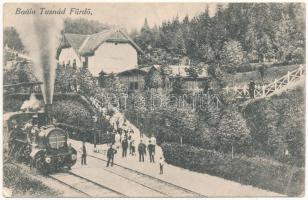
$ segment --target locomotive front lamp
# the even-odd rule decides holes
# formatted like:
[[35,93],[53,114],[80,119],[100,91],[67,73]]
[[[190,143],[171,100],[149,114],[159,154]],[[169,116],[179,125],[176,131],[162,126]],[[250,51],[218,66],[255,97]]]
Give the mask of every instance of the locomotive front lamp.
[[76,154],[72,154],[71,157],[72,160],[76,160],[77,158]]
[[51,158],[50,157],[46,157],[45,160],[45,162],[49,164],[50,162],[51,164]]

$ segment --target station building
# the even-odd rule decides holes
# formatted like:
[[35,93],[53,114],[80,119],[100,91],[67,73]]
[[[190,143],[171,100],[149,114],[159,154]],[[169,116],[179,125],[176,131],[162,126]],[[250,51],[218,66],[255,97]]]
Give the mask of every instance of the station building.
[[65,33],[62,34],[62,38],[59,46],[57,50],[57,59],[59,64],[64,66],[68,65],[78,67],[76,68],[87,67],[94,77],[98,77],[100,72],[103,72],[107,74],[121,72],[123,71],[137,68],[138,64],[138,53],[143,52],[138,46],[124,31],[117,29],[109,29],[98,33],[90,35],[73,34]]
[[190,67],[187,65],[170,65],[165,67],[165,69],[162,69],[163,67],[159,65],[154,65],[149,67],[129,69],[121,72],[117,73],[119,79],[127,88],[128,92],[136,91],[140,91],[144,90],[145,84],[145,78],[151,70],[155,70],[159,72],[162,78],[163,86],[164,89],[171,89],[173,83],[178,79],[182,79],[183,83],[183,89],[187,91],[198,92],[202,91],[207,83],[208,79],[209,79],[208,75],[207,68],[204,69],[201,74],[198,75],[198,77],[192,77],[187,73],[186,68]]

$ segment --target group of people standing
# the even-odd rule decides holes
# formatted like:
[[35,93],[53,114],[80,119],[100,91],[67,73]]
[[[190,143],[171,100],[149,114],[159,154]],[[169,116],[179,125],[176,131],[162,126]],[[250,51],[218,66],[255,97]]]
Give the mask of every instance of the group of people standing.
[[[109,167],[109,165],[113,166],[114,158],[115,155],[120,148],[121,146],[122,150],[122,158],[123,158],[127,157],[128,153],[128,148],[129,150],[129,155],[134,156],[136,155],[136,151],[135,140],[136,136],[133,130],[134,129],[128,128],[125,118],[121,127],[120,123],[118,118],[114,126],[115,132],[113,141],[110,145],[107,151],[107,166],[105,167]],[[143,162],[145,161],[145,157],[148,151],[148,154],[150,159],[150,163],[155,163],[155,153],[156,139],[153,135],[149,140],[147,146],[144,141],[144,140],[140,138],[140,141],[137,148],[139,156],[139,162]],[[163,174],[163,169],[164,161],[162,157],[160,157],[160,174]]]
[[[115,126],[112,134],[113,136],[108,148],[107,153],[107,162],[106,167],[113,166],[114,164],[114,158],[117,153],[121,147],[122,153],[122,158],[127,157],[129,149],[129,155],[136,156],[136,151],[135,140],[136,136],[132,128],[128,128],[125,119],[121,127],[118,119]],[[155,156],[156,138],[152,135],[148,141],[148,144],[145,144],[144,140],[140,138],[140,141],[138,145],[139,162],[144,162],[148,151],[150,163],[155,163]],[[86,159],[87,151],[84,141],[80,150],[81,154],[81,165],[87,165]],[[159,162],[160,174],[163,174],[164,159],[161,156]]]

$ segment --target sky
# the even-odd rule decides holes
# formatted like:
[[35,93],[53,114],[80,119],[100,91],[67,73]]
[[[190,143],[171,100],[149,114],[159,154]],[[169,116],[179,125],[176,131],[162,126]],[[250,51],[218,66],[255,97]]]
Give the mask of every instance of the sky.
[[[12,4],[6,3],[4,6],[4,26],[13,26],[20,31],[27,31],[32,25],[33,18],[34,16],[53,18],[55,22],[54,26],[61,26],[63,19],[68,17],[73,18],[85,18],[99,21],[106,24],[115,25],[120,27],[124,27],[129,31],[136,29],[139,30],[144,23],[144,19],[146,18],[151,28],[154,24],[159,25],[164,21],[171,20],[177,16],[182,20],[187,14],[190,19],[203,11],[208,7],[210,15],[214,15],[216,8],[216,3],[99,3],[89,3],[75,4],[69,3],[40,4],[35,8],[34,4]],[[55,10],[66,8],[66,15],[40,15],[38,9],[42,7]],[[74,14],[70,15],[69,12],[71,8],[83,9],[87,8],[92,11],[92,15],[80,15]],[[31,9],[36,11],[36,15],[22,15],[16,14],[17,7],[23,10]]]

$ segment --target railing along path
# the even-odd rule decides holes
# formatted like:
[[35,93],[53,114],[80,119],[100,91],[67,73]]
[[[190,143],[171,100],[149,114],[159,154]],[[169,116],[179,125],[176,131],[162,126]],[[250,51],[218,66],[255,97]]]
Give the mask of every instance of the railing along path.
[[[303,77],[304,77],[306,70],[304,65],[301,65],[300,67],[290,72],[290,71],[285,75],[279,78],[280,79],[275,79],[273,82],[266,85],[258,86],[254,89],[254,98],[264,98],[272,95],[276,93],[284,90],[289,88],[288,86],[298,81]],[[224,89],[226,93],[233,92],[237,93],[235,94],[236,98],[248,98],[250,97],[249,92],[249,87],[247,86],[236,86],[234,87],[227,87],[222,89]]]

